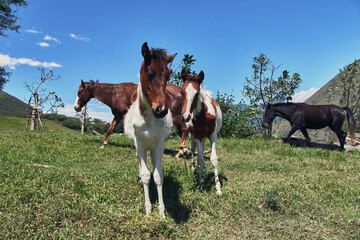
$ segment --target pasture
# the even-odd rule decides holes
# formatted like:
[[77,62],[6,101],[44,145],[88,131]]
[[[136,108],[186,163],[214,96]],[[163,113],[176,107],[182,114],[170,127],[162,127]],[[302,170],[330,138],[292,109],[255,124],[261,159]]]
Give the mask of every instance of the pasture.
[[[343,152],[312,148],[293,147],[279,142],[259,139],[218,139],[217,152],[219,159],[219,173],[223,195],[219,196],[215,192],[213,169],[209,160],[210,153],[205,155],[207,171],[203,172],[203,184],[197,187],[197,178],[190,169],[190,159],[178,159],[174,157],[178,150],[179,138],[167,139],[163,158],[165,219],[160,218],[157,208],[157,193],[155,183],[150,183],[150,194],[153,210],[149,218],[145,217],[143,186],[138,184],[139,167],[134,146],[126,136],[112,136],[106,149],[99,149],[105,136],[83,136],[73,131],[65,131],[49,125],[50,131],[24,133],[23,128],[16,128],[13,124],[16,120],[0,117],[0,239],[98,239],[145,239],[149,238],[166,239],[305,239],[360,239],[360,151]],[[211,149],[208,141],[204,150]],[[24,123],[24,118],[16,124]],[[45,168],[35,164],[50,166]]]

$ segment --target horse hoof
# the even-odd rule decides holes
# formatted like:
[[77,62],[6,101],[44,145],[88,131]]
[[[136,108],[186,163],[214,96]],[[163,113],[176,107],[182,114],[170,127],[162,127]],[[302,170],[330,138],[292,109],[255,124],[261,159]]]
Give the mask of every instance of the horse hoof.
[[217,190],[217,193],[220,197],[222,194],[221,190]]

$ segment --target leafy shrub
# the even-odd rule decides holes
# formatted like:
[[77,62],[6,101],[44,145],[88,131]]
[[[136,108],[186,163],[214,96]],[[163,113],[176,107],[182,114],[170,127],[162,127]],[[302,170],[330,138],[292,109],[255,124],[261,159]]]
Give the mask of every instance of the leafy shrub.
[[79,119],[73,118],[67,118],[66,120],[62,122],[62,125],[69,128],[74,129],[81,129],[81,123]]
[[252,108],[245,105],[243,101],[240,101],[240,103],[235,105],[234,95],[223,94],[217,93],[216,101],[219,105],[222,112],[223,124],[222,128],[220,131],[220,135],[223,137],[248,137],[256,133],[256,125],[254,120],[254,116],[255,112]]

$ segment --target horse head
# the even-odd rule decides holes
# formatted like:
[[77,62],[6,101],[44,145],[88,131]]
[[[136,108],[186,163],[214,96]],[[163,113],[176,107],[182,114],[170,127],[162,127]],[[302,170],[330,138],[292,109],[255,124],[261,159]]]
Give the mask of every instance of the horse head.
[[268,102],[268,106],[267,104],[263,119],[262,126],[263,127],[265,128],[269,128],[273,120],[276,116],[276,114],[274,110],[272,109],[270,104]]
[[170,76],[170,72],[168,68],[168,63],[172,62],[177,54],[171,55],[167,55],[166,50],[162,49],[156,49],[152,48],[150,51],[146,41],[142,47],[142,55],[144,59],[141,66],[140,73],[140,81],[142,92],[151,108],[153,113],[154,117],[159,118],[163,118],[168,112],[167,102],[166,85],[168,80]]
[[204,73],[202,70],[198,75],[194,74],[192,75],[188,73],[184,68],[181,73],[181,77],[183,81],[182,92],[181,90],[182,96],[182,108],[181,110],[182,118],[184,122],[188,122],[191,118],[194,110],[198,105],[200,88],[202,82],[204,78]]
[[81,80],[81,85],[80,83],[79,88],[76,100],[75,101],[74,108],[77,112],[81,111],[82,107],[87,104],[93,96],[92,94],[91,87],[93,84],[94,86],[94,81],[91,81],[91,83],[83,82],[83,80]]

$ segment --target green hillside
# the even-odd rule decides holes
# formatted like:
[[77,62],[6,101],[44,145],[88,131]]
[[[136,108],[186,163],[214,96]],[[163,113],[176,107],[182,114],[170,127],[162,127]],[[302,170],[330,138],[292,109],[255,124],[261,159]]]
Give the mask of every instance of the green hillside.
[[0,91],[0,116],[15,116],[18,114],[24,113],[28,106],[27,104],[15,97],[1,90]]
[[[0,131],[4,131],[13,130],[21,131],[25,130],[27,123],[27,118],[14,117],[0,116]],[[78,131],[73,130],[53,121],[47,119],[43,119],[41,120],[45,130],[57,131],[61,131],[65,133],[69,133],[80,134],[80,132]]]

